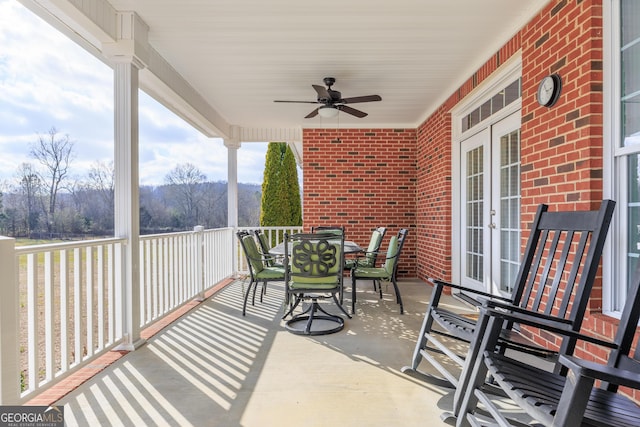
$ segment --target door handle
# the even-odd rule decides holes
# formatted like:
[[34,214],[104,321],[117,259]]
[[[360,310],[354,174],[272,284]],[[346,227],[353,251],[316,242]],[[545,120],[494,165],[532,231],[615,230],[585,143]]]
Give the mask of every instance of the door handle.
[[492,221],[489,225],[488,223],[488,227],[492,229],[496,229],[496,224],[493,220],[493,216],[494,218],[496,214],[496,210],[495,209],[491,209],[490,212],[490,214],[492,218]]

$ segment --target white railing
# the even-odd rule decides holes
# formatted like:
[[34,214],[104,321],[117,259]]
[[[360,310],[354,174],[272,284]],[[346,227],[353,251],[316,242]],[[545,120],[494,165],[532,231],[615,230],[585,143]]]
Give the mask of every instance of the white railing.
[[[124,289],[126,240],[118,238],[16,247],[15,240],[0,236],[0,378],[0,404],[22,404],[124,341],[127,314],[123,298]],[[230,228],[207,230],[197,227],[193,232],[146,236],[140,236],[140,306],[140,326],[146,326],[195,298],[204,297],[205,291],[234,274],[234,230]]]
[[205,290],[233,274],[232,254],[233,228],[216,229],[204,231],[202,227],[195,227],[195,231],[179,233],[140,236],[140,312],[141,326],[145,326],[157,320],[196,297],[203,298]]
[[[251,231],[259,229],[265,233],[269,241],[273,242],[272,247],[280,243],[284,240],[284,232],[291,234],[303,232],[303,226],[272,226],[263,227],[257,226],[255,227],[238,227],[237,231]],[[234,246],[236,259],[237,271],[240,273],[248,274],[248,268],[246,259],[236,238],[236,243]]]
[[[121,296],[117,284],[123,267],[122,256],[125,239],[110,239],[31,246],[15,247],[14,254],[15,281],[12,286],[18,290],[14,300],[18,307],[14,314],[14,320],[2,318],[0,334],[5,334],[13,322],[19,332],[17,338],[19,381],[20,390],[11,390],[9,395],[20,396],[22,401],[37,392],[41,387],[57,381],[103,352],[112,348],[122,339],[122,327],[118,318],[121,308]],[[5,375],[5,348],[3,348],[2,375]]]
[[[0,236],[0,367],[0,405],[22,404],[90,362],[125,341],[127,319],[137,317],[125,312],[124,282],[129,266],[125,265],[127,240],[118,238],[16,247],[14,239]],[[207,230],[197,227],[191,232],[144,236],[140,237],[139,313],[140,327],[147,326],[195,298],[204,297],[205,291],[238,272],[246,271],[245,261],[233,228]],[[266,234],[280,244],[284,232],[294,233],[301,231],[302,227],[264,227]],[[260,227],[241,227],[252,230]]]

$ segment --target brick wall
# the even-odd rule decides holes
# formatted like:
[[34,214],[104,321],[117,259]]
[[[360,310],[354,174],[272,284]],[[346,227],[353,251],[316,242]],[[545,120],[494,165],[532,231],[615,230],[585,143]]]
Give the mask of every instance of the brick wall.
[[495,71],[508,59],[520,49],[520,38],[519,34],[511,39],[478,70],[441,106],[424,122],[419,127],[417,133],[418,142],[417,151],[417,228],[418,268],[417,273],[419,278],[424,279],[432,277],[451,281],[452,257],[460,255],[451,253],[451,232],[452,162],[452,135],[450,110]]
[[[547,203],[556,210],[597,209],[603,196],[602,146],[603,142],[602,115],[602,10],[601,1],[562,1],[552,1],[521,33],[523,66],[522,85],[522,214],[523,228],[530,223],[538,203]],[[562,78],[562,91],[558,102],[551,108],[539,106],[536,101],[537,85],[541,78],[552,73],[559,73]],[[600,313],[602,306],[601,275],[597,280],[589,302],[589,312]]]
[[355,241],[362,246],[367,246],[373,229],[380,226],[388,227],[382,249],[386,251],[388,239],[401,228],[410,229],[399,265],[399,275],[416,277],[416,248],[415,243],[416,201],[416,133],[414,129],[305,129],[303,133],[303,223],[306,230],[316,225],[345,225],[347,239]]
[[[417,167],[417,221],[418,275],[422,278],[433,275],[450,280],[451,263],[450,242],[451,148],[450,109],[483,81],[514,53],[520,50],[522,58],[521,180],[522,230],[528,230],[539,203],[547,203],[555,210],[597,209],[603,197],[603,124],[602,4],[600,0],[554,0],[479,69],[432,115],[418,128]],[[618,321],[602,314],[602,279],[600,275],[596,280],[582,330],[604,339],[613,339]],[[543,77],[554,72],[561,75],[563,88],[558,102],[551,108],[539,106],[536,99],[537,86]],[[591,344],[580,343],[576,349],[577,356],[605,363],[609,352]],[[538,331],[530,331],[530,335],[536,342],[556,349],[560,343],[555,336]],[[525,231],[522,237],[523,248],[529,233]],[[640,402],[640,392],[629,392]]]

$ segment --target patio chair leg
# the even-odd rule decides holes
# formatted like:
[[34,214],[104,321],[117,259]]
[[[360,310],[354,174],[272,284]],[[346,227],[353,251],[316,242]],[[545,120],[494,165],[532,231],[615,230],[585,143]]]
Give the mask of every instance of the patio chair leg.
[[255,305],[255,298],[258,285],[258,282],[255,282],[252,293],[252,305]]
[[396,297],[396,301],[400,306],[400,314],[403,314],[404,312],[403,308],[403,304],[400,293],[399,288],[395,279],[392,280],[392,281],[395,291]]
[[[267,281],[264,281],[262,287],[260,295],[260,303],[264,302],[263,301],[263,296],[267,294],[266,293]],[[257,285],[256,286],[257,288]]]
[[[339,302],[335,294],[332,294],[333,299],[335,303],[342,312],[350,319],[351,319],[351,315],[349,315],[349,314]],[[321,307],[320,310],[324,312],[324,311]]]
[[355,315],[355,311],[356,293],[356,280],[354,275],[353,274],[351,275],[352,279],[352,288],[351,290],[352,294],[351,299],[352,311],[352,315]]
[[[253,284],[253,282],[250,282],[245,293],[243,305],[242,315],[245,316],[246,316],[246,307],[248,300],[249,295],[251,291],[251,288]],[[257,287],[257,283],[256,281],[256,285]]]
[[296,295],[296,297],[295,301],[291,304],[290,305],[289,309],[282,317],[282,319],[284,319],[288,316],[292,314],[296,307],[298,306],[302,299],[301,295]]

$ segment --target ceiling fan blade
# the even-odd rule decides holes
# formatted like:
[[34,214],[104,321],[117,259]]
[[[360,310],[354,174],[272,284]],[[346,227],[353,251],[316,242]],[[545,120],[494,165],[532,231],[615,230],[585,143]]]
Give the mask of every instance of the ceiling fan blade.
[[281,100],[274,100],[274,102],[283,103],[303,103],[312,104],[316,104],[319,102],[315,101],[299,101]]
[[326,87],[321,86],[319,85],[312,85],[312,86],[316,91],[318,95],[318,99],[329,100],[333,99],[332,98]]
[[339,110],[357,117],[360,118],[366,117],[368,114],[359,110],[353,108],[345,105],[340,105],[335,108],[338,108]]
[[306,114],[305,118],[312,118],[318,115],[318,111],[320,107],[317,108],[307,115]]
[[383,99],[378,95],[371,95],[367,96],[363,96],[346,98],[340,100],[341,103],[350,104],[354,103],[369,102],[376,101],[380,101]]

